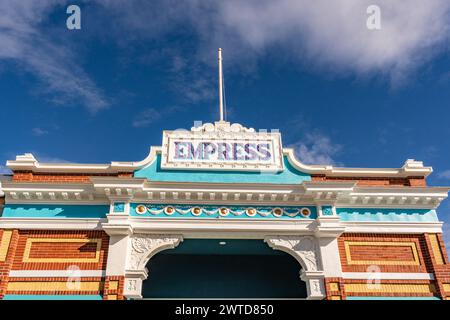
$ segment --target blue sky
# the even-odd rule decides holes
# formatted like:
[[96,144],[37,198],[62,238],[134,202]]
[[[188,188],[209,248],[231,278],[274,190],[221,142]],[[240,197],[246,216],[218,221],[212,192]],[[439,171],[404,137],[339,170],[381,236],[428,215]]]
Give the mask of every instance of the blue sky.
[[[218,120],[216,48],[223,47],[228,120],[259,129],[280,129],[284,145],[294,147],[299,158],[308,163],[363,167],[400,167],[406,159],[413,158],[433,167],[435,172],[428,179],[430,185],[450,185],[450,125],[450,52],[449,48],[450,6],[447,0],[369,1],[346,0],[326,1],[259,0],[210,2],[200,1],[123,1],[7,0],[0,3],[0,104],[2,113],[0,160],[0,172],[6,172],[5,161],[25,152],[32,152],[42,161],[98,162],[142,160],[147,154],[149,145],[160,145],[162,129],[190,128],[195,120],[207,122]],[[381,8],[381,30],[367,30],[367,5],[375,3]],[[68,30],[66,8],[71,3],[81,7],[81,30]],[[440,208],[441,220],[449,220],[450,203],[446,200]]]

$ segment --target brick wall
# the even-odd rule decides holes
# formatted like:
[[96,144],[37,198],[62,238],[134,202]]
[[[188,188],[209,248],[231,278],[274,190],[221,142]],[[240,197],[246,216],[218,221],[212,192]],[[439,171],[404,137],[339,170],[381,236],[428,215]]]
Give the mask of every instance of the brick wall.
[[[105,232],[101,231],[54,231],[50,230],[42,231],[38,231],[20,230],[17,247],[12,267],[12,270],[64,270],[71,266],[75,265],[82,270],[102,270],[106,269],[107,254],[109,242],[109,238]],[[97,245],[99,247],[97,252]]]
[[105,280],[105,285],[103,295],[103,300],[125,300],[125,297],[123,295],[125,278],[122,276],[108,276]]
[[100,277],[85,277],[81,278],[57,277],[10,277],[5,294],[26,295],[32,295],[36,294],[43,295],[103,295],[104,287],[104,278]]
[[[110,277],[81,277],[80,282],[80,289],[74,288],[67,290],[66,284],[70,279],[66,277],[8,277],[10,270],[64,270],[74,265],[81,270],[106,270],[106,266],[109,238],[103,231],[58,231],[0,230],[0,299],[6,294],[92,294],[101,295],[106,300],[123,300],[124,277],[120,276]],[[414,234],[392,235],[380,234],[346,233],[339,237],[338,244],[343,272],[368,272],[369,266],[376,266],[380,272],[399,273],[432,273],[435,280],[380,280],[377,288],[369,288],[370,281],[362,279],[326,278],[326,299],[345,299],[349,296],[414,296],[427,297],[436,296],[446,299],[450,299],[450,269],[447,255],[441,234]]]
[[18,230],[0,230],[0,292],[0,299],[2,299],[6,291],[9,277],[8,276],[14,260],[15,253],[17,246],[19,236],[18,234]]
[[109,243],[109,238],[104,231],[60,231],[0,230],[0,300],[6,294],[66,294],[101,295],[111,299],[123,299],[123,279],[117,279],[117,285],[108,291],[109,278],[101,277],[77,277],[75,271],[74,278],[62,277],[10,277],[10,270],[33,270],[37,271],[56,270],[106,270],[107,255]]
[[336,181],[343,182],[354,181],[360,186],[403,186],[422,187],[426,187],[426,182],[425,178],[421,177],[395,178],[382,178],[360,177],[328,177],[325,175],[312,175],[312,181]]
[[71,183],[86,183],[90,182],[90,176],[101,176],[124,177],[132,177],[132,173],[128,173],[96,174],[83,174],[79,173],[75,174],[63,173],[53,173],[49,174],[45,173],[37,173],[21,171],[14,172],[12,180],[16,182],[42,182],[55,183],[60,182]]
[[374,234],[343,234],[338,241],[342,267],[343,272],[366,272],[368,267],[373,265],[378,267],[381,272],[405,272],[414,273],[421,272],[426,273],[431,272],[426,263],[424,253],[424,239],[422,235],[396,235]]
[[351,234],[347,233],[340,236],[338,240],[341,262],[343,272],[351,272],[430,273],[434,276],[434,280],[380,280],[379,287],[369,288],[373,281],[353,279],[326,279],[327,299],[344,299],[348,296],[417,296],[426,297],[435,296],[445,299],[450,299],[450,267],[444,243],[441,234],[407,234],[397,235],[375,234]]

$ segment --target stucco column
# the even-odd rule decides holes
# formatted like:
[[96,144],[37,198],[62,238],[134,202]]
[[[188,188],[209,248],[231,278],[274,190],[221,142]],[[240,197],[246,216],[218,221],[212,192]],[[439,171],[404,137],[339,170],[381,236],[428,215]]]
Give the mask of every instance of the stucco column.
[[117,202],[111,201],[110,210],[109,214],[107,216],[107,222],[102,224],[103,230],[110,236],[107,261],[106,274],[108,276],[124,276],[125,274],[127,256],[128,252],[129,238],[133,231],[128,219],[129,215],[129,204],[122,202],[124,206],[120,206],[120,211],[118,210]]
[[327,203],[323,204],[321,203],[317,205],[318,217],[316,220],[316,226],[314,232],[318,242],[318,246],[320,253],[321,264],[326,278],[342,278],[342,271],[338,243],[338,237],[345,231],[345,227],[342,226],[338,215],[337,217],[335,205]]

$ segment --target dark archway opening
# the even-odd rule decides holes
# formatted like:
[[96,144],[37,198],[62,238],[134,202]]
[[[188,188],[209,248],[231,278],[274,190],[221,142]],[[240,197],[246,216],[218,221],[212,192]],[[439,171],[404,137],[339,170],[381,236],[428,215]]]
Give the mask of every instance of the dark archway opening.
[[143,298],[306,298],[306,284],[299,278],[300,265],[294,258],[286,253],[269,248],[262,240],[199,240],[185,240],[176,249],[164,251],[151,258],[147,266],[149,273],[148,279],[143,284]]

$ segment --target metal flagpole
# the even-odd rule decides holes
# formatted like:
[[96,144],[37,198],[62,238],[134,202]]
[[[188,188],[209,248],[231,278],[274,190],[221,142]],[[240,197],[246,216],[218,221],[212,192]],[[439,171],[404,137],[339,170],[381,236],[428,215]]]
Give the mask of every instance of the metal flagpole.
[[222,50],[220,47],[218,50],[218,54],[219,74],[219,101],[220,117],[220,121],[224,121],[223,99],[223,81],[222,62]]

